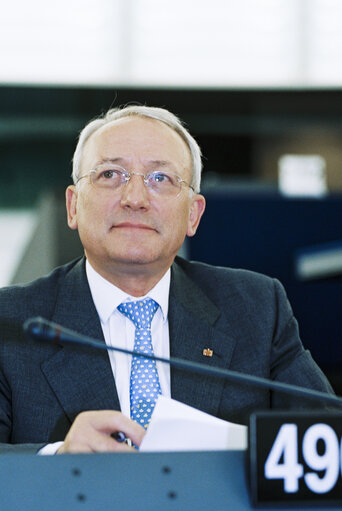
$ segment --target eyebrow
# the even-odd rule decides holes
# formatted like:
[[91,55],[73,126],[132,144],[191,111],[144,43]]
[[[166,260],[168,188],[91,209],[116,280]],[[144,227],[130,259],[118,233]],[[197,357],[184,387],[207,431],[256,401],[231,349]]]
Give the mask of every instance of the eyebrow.
[[174,164],[172,162],[164,160],[151,160],[151,162],[149,162],[153,165],[163,167],[174,167]]
[[[148,164],[155,167],[161,167],[165,168],[166,167],[170,167],[175,168],[175,166],[172,162],[165,160],[149,160]],[[96,163],[96,166],[107,163],[118,164],[123,166],[124,168],[124,164],[125,160],[120,157],[116,157],[118,158],[106,158],[102,159]]]
[[123,160],[123,159],[119,157],[117,158],[104,158],[100,160],[96,163],[96,166],[106,163],[110,163],[117,164],[122,162]]

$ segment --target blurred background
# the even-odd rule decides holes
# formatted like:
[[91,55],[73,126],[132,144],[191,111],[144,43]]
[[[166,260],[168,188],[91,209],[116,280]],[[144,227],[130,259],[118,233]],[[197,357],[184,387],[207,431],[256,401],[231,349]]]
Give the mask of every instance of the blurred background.
[[208,203],[207,211],[196,237],[186,242],[183,252],[187,257],[219,265],[249,268],[279,278],[285,287],[299,322],[303,341],[328,375],[338,391],[342,394],[342,227],[342,1],[335,0],[175,0],[171,3],[160,0],[30,0],[12,0],[1,5],[0,28],[0,286],[28,281],[81,254],[82,250],[76,234],[67,229],[63,195],[65,187],[70,184],[71,160],[78,134],[88,120],[111,107],[131,103],[166,107],[183,119],[199,143],[204,154],[203,191]]

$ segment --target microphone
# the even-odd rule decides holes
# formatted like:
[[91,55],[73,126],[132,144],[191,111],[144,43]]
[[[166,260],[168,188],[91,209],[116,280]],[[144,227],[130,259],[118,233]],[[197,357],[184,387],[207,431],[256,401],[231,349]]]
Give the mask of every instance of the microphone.
[[203,374],[245,384],[251,384],[257,387],[303,397],[342,406],[342,399],[341,397],[287,383],[278,382],[264,378],[235,371],[216,367],[211,367],[204,364],[173,357],[165,358],[153,355],[149,355],[115,346],[108,346],[104,343],[89,337],[81,335],[76,332],[49,321],[41,317],[35,317],[25,321],[23,328],[24,332],[30,337],[35,340],[46,342],[50,342],[57,345],[79,345],[109,351],[115,351],[131,355],[154,360],[168,364],[172,367],[189,371],[199,374]]

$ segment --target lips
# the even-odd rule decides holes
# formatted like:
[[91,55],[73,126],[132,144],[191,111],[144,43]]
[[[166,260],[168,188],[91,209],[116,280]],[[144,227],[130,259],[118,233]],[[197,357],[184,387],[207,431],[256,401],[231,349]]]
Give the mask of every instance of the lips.
[[113,225],[112,229],[113,228],[118,229],[124,229],[149,230],[156,231],[156,229],[148,225],[140,223],[127,222],[123,222],[118,224]]

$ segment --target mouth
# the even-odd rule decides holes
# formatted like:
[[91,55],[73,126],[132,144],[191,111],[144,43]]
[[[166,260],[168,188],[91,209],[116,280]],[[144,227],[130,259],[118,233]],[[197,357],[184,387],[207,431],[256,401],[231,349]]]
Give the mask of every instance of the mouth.
[[128,222],[124,222],[122,223],[116,224],[112,226],[112,228],[117,229],[140,230],[148,230],[157,232],[157,230],[150,226],[145,224]]

